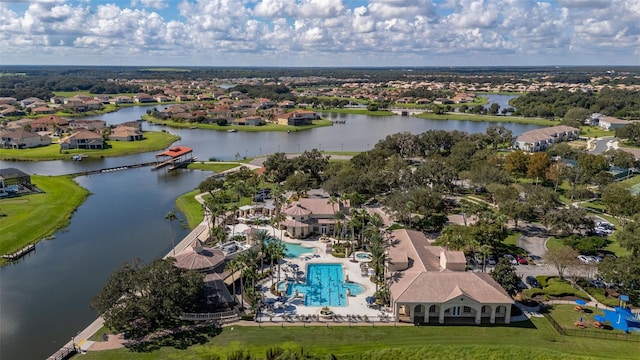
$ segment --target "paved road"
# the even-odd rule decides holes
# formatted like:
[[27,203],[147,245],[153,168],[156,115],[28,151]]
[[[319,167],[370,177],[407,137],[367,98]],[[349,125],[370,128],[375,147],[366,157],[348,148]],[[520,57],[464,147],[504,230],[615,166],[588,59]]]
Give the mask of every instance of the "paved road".
[[590,153],[595,154],[600,154],[605,152],[611,148],[613,144],[614,137],[609,136],[607,137],[602,137],[597,139],[592,142],[594,146],[592,150],[590,150]]
[[528,254],[542,258],[547,250],[545,244],[546,240],[549,238],[549,234],[547,230],[543,225],[535,223],[523,223],[520,228],[521,232],[521,236],[518,240],[518,246],[524,249]]

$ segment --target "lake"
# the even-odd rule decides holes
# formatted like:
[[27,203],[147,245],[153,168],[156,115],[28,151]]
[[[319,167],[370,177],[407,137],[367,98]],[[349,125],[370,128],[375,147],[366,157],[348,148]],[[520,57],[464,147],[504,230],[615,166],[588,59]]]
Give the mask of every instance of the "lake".
[[[209,174],[199,171],[181,170],[169,173],[163,171],[153,172],[148,167],[130,170],[78,177],[78,183],[93,193],[73,216],[68,227],[56,233],[55,239],[39,242],[35,251],[16,264],[0,268],[0,358],[5,359],[39,359],[47,357],[95,319],[96,315],[89,307],[90,300],[101,288],[110,274],[123,262],[138,258],[148,261],[162,256],[168,252],[171,246],[168,223],[163,217],[175,207],[174,201],[177,196],[195,188]],[[298,152],[315,148],[330,151],[361,151],[373,147],[376,142],[391,134],[406,131],[417,134],[432,129],[484,132],[489,123],[465,121],[433,120],[396,116],[374,117],[359,115],[324,113],[324,118],[346,120],[343,124],[297,132],[245,132],[229,133],[222,131],[175,129],[144,123],[145,130],[165,130],[179,135],[181,139],[177,144],[193,147],[195,156],[204,160],[211,158],[231,160],[237,156],[248,157],[276,152]],[[155,161],[154,152],[117,158],[108,158],[90,161],[9,162],[0,160],[0,168],[15,167],[32,174],[57,175],[144,162]],[[138,119],[149,107],[126,107],[117,112],[94,117],[115,124]],[[540,127],[535,125],[504,123],[515,135]],[[178,240],[188,232],[174,223]]]

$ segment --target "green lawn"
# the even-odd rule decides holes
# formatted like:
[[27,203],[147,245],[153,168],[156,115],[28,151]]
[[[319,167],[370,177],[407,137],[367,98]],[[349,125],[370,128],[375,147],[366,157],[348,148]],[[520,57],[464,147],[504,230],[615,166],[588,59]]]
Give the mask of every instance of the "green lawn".
[[184,214],[188,224],[189,229],[194,229],[197,225],[201,223],[204,218],[204,213],[202,205],[195,199],[195,195],[199,194],[201,192],[197,189],[179,196],[176,200],[176,205],[179,210]]
[[613,131],[608,131],[604,129],[598,127],[586,126],[586,125],[580,127],[580,136],[595,138],[596,137],[615,136],[615,132]]
[[392,116],[396,114],[392,112],[384,110],[370,111],[364,108],[336,108],[324,109],[320,110],[312,108],[307,108],[307,110],[322,112],[332,113],[353,114],[363,115],[376,116]]
[[[77,207],[81,205],[89,194],[87,190],[81,187],[70,178],[61,176],[56,177],[32,175],[31,182],[45,193],[35,194],[13,198],[0,200],[0,213],[7,215],[0,218],[0,254],[9,253],[20,249],[28,244],[36,242],[55,233],[55,231],[67,225],[72,214]],[[0,264],[5,260],[0,259]]]
[[237,131],[252,132],[279,131],[288,131],[292,132],[306,130],[319,127],[328,126],[332,126],[333,122],[325,119],[315,120],[312,121],[312,125],[300,126],[292,126],[269,123],[261,126],[246,126],[228,125],[222,126],[215,124],[206,124],[186,122],[178,122],[167,120],[158,119],[148,115],[143,115],[142,119],[152,123],[179,128],[190,128],[195,127],[200,129],[204,129],[222,131],[227,131],[235,128]]
[[210,171],[216,173],[218,173],[235,168],[241,165],[240,163],[233,163],[201,162],[196,162],[188,165],[188,168],[197,170]]
[[82,154],[86,155],[90,158],[113,157],[128,155],[160,150],[166,148],[179,139],[178,136],[165,132],[144,132],[144,139],[140,141],[107,141],[109,148],[101,150],[97,150],[79,149],[60,151],[60,144],[54,144],[37,148],[21,149],[0,149],[0,160],[24,160],[33,161],[58,160],[71,159],[72,154]]
[[266,350],[276,346],[286,349],[304,349],[305,353],[325,357],[332,353],[339,359],[512,359],[637,359],[637,343],[564,336],[559,336],[545,318],[533,318],[532,320],[507,326],[449,326],[357,327],[336,326],[332,327],[245,327],[236,325],[224,328],[221,334],[210,339],[206,344],[193,346],[183,350],[165,347],[157,351],[146,353],[132,353],[125,349],[88,353],[81,357],[88,359],[205,359],[218,354],[223,360],[231,353],[241,349],[251,354],[252,358],[264,360]]
[[437,120],[455,120],[468,121],[491,122],[514,123],[530,124],[546,126],[554,126],[559,124],[559,122],[551,120],[539,118],[531,118],[512,116],[479,115],[472,114],[454,113],[439,114],[429,113],[417,114],[416,117]]

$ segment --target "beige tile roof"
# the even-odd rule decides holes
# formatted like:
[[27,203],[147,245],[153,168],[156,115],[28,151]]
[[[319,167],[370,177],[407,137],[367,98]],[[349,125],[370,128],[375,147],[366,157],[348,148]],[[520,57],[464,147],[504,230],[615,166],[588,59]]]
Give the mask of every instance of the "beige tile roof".
[[175,257],[176,259],[175,266],[180,268],[196,270],[214,269],[225,261],[225,256],[222,250],[204,246],[201,240],[196,240],[193,244]]
[[468,272],[453,272],[446,271],[442,272],[424,272],[420,273],[416,276],[412,274],[406,274],[405,277],[409,280],[413,277],[413,281],[399,281],[391,285],[391,293],[396,302],[415,302],[442,303],[463,295],[482,303],[513,303],[512,299],[490,275],[486,273]]
[[284,213],[289,216],[303,216],[311,214],[311,210],[308,209],[298,202],[290,205],[284,210]]

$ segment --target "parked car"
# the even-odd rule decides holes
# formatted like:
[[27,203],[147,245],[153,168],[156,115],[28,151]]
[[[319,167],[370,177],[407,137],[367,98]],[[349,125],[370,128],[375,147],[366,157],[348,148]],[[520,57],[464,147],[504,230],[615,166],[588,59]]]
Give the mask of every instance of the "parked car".
[[509,254],[505,254],[503,257],[507,259],[511,264],[512,265],[518,265],[518,263],[516,259],[513,255]]
[[542,288],[542,287],[538,281],[534,276],[527,276],[525,280],[527,284],[531,286],[533,288]]
[[597,288],[601,288],[605,286],[605,285],[602,281],[598,280],[592,280],[588,283],[592,286]]
[[590,256],[584,255],[579,255],[577,258],[583,263],[587,264],[588,263],[592,263],[596,261]]
[[489,255],[491,256],[487,257],[487,265],[494,266],[496,265],[496,260],[494,256],[493,255]]
[[516,255],[516,260],[518,264],[523,265],[528,265],[528,261],[527,261],[526,257],[525,257],[521,255]]

